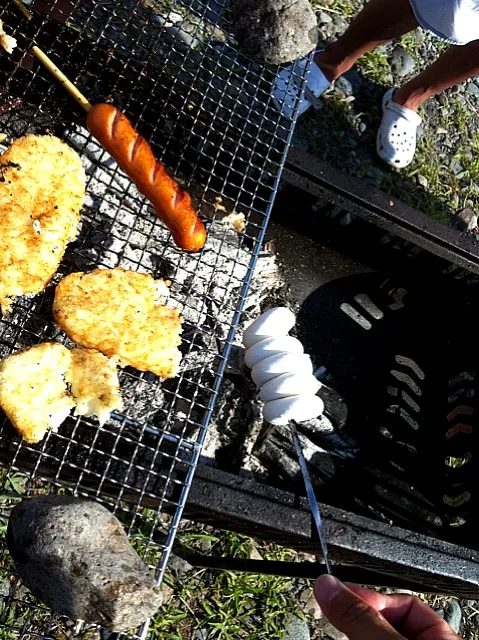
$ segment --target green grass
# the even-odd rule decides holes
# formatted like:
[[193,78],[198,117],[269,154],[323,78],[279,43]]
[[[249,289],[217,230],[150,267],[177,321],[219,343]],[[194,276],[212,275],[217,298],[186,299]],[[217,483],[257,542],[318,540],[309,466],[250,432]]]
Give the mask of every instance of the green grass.
[[387,86],[390,74],[389,58],[381,49],[377,49],[365,54],[358,62],[357,68],[365,77],[378,84],[383,86]]
[[[187,578],[177,579],[170,573],[165,580],[173,590],[164,609],[154,622],[151,631],[153,637],[183,640],[190,638],[196,629],[206,629],[208,638],[227,639],[246,638],[250,640],[263,640],[282,637],[286,618],[292,614],[301,615],[294,591],[295,581],[279,577],[218,571],[197,570]],[[206,540],[212,545],[208,553],[249,559],[254,544],[249,538],[233,533],[197,534],[193,524],[190,531],[179,535],[180,541],[193,550]],[[295,557],[294,552],[272,545],[261,545],[261,554],[265,559],[290,560]]]

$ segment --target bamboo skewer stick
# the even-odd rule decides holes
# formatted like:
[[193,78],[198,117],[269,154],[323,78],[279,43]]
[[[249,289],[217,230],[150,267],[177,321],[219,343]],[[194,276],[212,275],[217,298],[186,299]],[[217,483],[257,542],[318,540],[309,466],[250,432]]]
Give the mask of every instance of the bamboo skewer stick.
[[13,0],[14,3],[20,11],[24,16],[26,19],[31,20],[33,16],[32,15],[32,14],[27,8],[22,1],[23,0]]
[[65,88],[70,94],[87,113],[93,107],[87,99],[79,90],[63,73],[43,51],[36,46],[33,46],[33,51],[35,55],[51,74],[58,79]]

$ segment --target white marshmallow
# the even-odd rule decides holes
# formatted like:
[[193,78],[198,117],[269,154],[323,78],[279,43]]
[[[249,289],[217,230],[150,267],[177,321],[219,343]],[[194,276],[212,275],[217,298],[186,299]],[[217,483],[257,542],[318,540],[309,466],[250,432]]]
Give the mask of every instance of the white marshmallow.
[[320,397],[316,395],[298,395],[279,399],[268,402],[264,405],[263,414],[265,420],[271,424],[279,426],[286,425],[292,420],[301,422],[312,419],[322,414],[324,408],[324,404]]
[[303,353],[304,349],[302,343],[294,337],[288,336],[278,336],[267,338],[258,342],[246,351],[245,356],[245,362],[248,367],[252,368],[261,360],[281,352],[296,353]]
[[243,337],[244,346],[248,349],[261,340],[270,337],[285,335],[291,330],[295,323],[295,316],[290,310],[284,307],[277,307],[267,311],[257,318],[245,331]]
[[269,402],[284,397],[299,395],[315,395],[321,386],[320,382],[312,375],[306,375],[302,373],[286,373],[270,380],[261,387],[260,394],[261,399],[265,402]]
[[262,387],[267,382],[273,378],[286,373],[302,373],[305,375],[312,374],[313,369],[311,360],[309,356],[305,354],[292,353],[282,352],[259,361],[252,369],[251,376],[253,380],[258,387]]

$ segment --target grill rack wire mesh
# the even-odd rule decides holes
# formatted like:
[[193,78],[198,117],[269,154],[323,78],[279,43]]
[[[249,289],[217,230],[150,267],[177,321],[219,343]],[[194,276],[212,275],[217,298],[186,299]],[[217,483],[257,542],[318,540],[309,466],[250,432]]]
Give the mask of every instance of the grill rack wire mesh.
[[[52,320],[51,306],[55,284],[68,272],[122,266],[171,280],[171,301],[181,307],[184,316],[183,361],[179,377],[164,382],[151,374],[125,367],[119,374],[125,407],[102,427],[94,420],[70,416],[56,435],[50,432],[38,446],[23,443],[4,416],[0,424],[1,477],[0,512],[5,531],[9,511],[22,496],[65,491],[103,501],[122,521],[135,547],[161,581],[182,513],[228,355],[242,311],[296,120],[283,118],[273,107],[269,90],[278,68],[266,68],[238,54],[231,37],[227,6],[216,0],[29,0],[32,19],[27,22],[12,1],[4,2],[0,14],[6,29],[19,43],[12,57],[0,56],[0,131],[6,135],[5,145],[24,133],[55,133],[79,151],[87,172],[87,197],[78,238],[69,246],[55,278],[42,295],[17,299],[12,313],[0,321],[0,356],[49,339],[72,345]],[[85,129],[85,114],[29,52],[32,43],[43,49],[93,102],[111,100],[127,114],[171,172],[189,190],[210,234],[202,252],[188,255],[176,249],[149,205]],[[3,536],[0,551],[0,628],[11,637],[73,637],[93,627],[54,615],[34,599],[16,578]],[[245,227],[240,234],[224,219],[229,212],[244,213]],[[123,636],[145,637],[148,624],[139,629]],[[295,81],[302,86],[305,71],[300,69]],[[109,635],[106,630],[96,629],[102,638]]]

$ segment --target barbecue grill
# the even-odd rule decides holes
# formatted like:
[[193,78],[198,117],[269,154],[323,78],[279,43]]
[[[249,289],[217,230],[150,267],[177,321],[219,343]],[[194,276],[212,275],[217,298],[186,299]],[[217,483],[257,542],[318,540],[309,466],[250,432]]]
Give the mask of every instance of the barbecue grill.
[[[69,417],[58,434],[50,433],[40,445],[23,444],[6,419],[2,421],[0,436],[1,458],[5,468],[2,486],[6,496],[19,496],[12,488],[22,486],[27,496],[36,493],[39,481],[48,482],[53,492],[61,487],[105,502],[126,523],[130,534],[140,528],[144,534],[136,543],[145,561],[151,565],[161,580],[191,483],[201,447],[259,251],[293,129],[293,122],[281,117],[271,103],[270,88],[276,69],[262,67],[236,52],[230,36],[228,11],[218,0],[168,3],[133,0],[36,0],[26,4],[33,17],[28,21],[12,2],[3,3],[0,14],[7,30],[19,41],[13,57],[1,56],[0,128],[9,140],[27,133],[52,133],[64,139],[81,154],[87,171],[87,198],[78,239],[70,246],[54,281],[72,271],[121,266],[172,280],[171,298],[184,315],[183,360],[179,377],[162,383],[156,376],[125,367],[120,376],[125,408],[100,428],[94,420]],[[47,53],[93,102],[111,100],[124,111],[149,142],[169,171],[189,190],[208,229],[208,242],[199,254],[187,254],[177,250],[149,205],[86,130],[84,113],[29,52],[33,43]],[[21,347],[51,339],[69,343],[54,324],[51,309],[54,282],[42,295],[18,300],[11,315],[0,322],[0,354],[4,356]],[[53,634],[59,619],[46,615],[44,627],[29,629],[28,617],[31,606],[11,597],[3,606],[0,624],[22,635],[31,631],[46,636]],[[244,216],[244,229],[238,231],[227,216],[232,213]],[[159,516],[166,510],[173,515],[169,520]],[[12,570],[4,557],[5,576]]]
[[[479,597],[474,532],[473,466],[445,467],[444,458],[466,460],[475,453],[475,364],[458,339],[463,312],[474,322],[475,275],[452,269],[451,262],[479,273],[479,252],[473,240],[302,154],[291,153],[283,172],[294,123],[281,117],[271,104],[270,86],[277,69],[264,68],[238,53],[230,36],[228,11],[219,0],[186,0],[172,4],[158,0],[36,0],[28,5],[32,20],[22,17],[12,2],[0,10],[0,17],[20,44],[12,60],[2,55],[0,125],[8,140],[28,132],[57,134],[81,153],[88,173],[87,201],[78,238],[68,249],[55,280],[42,295],[17,299],[12,314],[0,322],[0,355],[47,339],[69,343],[51,319],[54,283],[71,271],[120,265],[172,280],[171,297],[184,314],[183,361],[179,378],[161,382],[153,375],[126,368],[120,373],[125,409],[100,428],[94,420],[70,417],[59,430],[35,446],[23,444],[5,419],[1,426],[2,495],[7,502],[36,492],[68,490],[104,502],[124,522],[134,544],[161,581],[182,514],[315,553],[320,552],[300,483],[295,494],[197,463],[235,336],[235,329],[246,321],[243,311],[282,172],[294,191],[284,189],[278,214],[291,221],[291,212],[312,210],[309,198],[321,202],[310,216],[293,216],[303,235],[318,233],[321,242],[330,228],[340,229],[338,250],[323,259],[325,284],[348,253],[356,257],[358,239],[382,276],[359,278],[350,284],[326,287],[299,310],[301,336],[315,357],[324,359],[333,377],[331,383],[347,401],[347,421],[343,403],[325,403],[341,434],[354,436],[362,454],[343,465],[329,486],[320,481],[325,525],[336,566],[336,575],[360,582],[451,592],[463,597]],[[203,251],[190,255],[178,251],[146,202],[86,130],[83,112],[27,51],[33,42],[43,49],[93,102],[109,99],[125,111],[172,174],[188,188],[210,233]],[[86,627],[57,617],[20,590],[8,589],[0,613],[0,626],[18,635],[54,636],[58,627],[75,636]],[[312,577],[322,570],[319,564],[250,562],[188,556],[196,564]],[[306,331],[320,300],[324,321],[312,334]],[[244,229],[239,233],[228,214],[244,214]],[[2,576],[11,576],[11,562],[2,548]],[[368,222],[346,226],[336,220],[358,215]],[[345,341],[339,348],[329,325],[343,330]],[[403,274],[387,289],[382,286],[391,270]],[[383,459],[374,458],[372,443],[389,451]],[[441,317],[434,333],[423,318]],[[448,349],[436,350],[447,329]],[[433,359],[423,358],[426,344],[432,346]],[[425,416],[420,410],[434,406],[440,396],[433,414]],[[416,426],[404,418],[420,413]],[[360,271],[362,257],[348,262]],[[372,408],[363,401],[367,397],[378,401]],[[456,426],[459,438],[445,437]],[[418,473],[430,463],[429,476]],[[131,636],[144,637],[146,626]]]
[[[479,569],[477,545],[477,500],[475,488],[477,445],[477,363],[468,332],[477,323],[478,245],[474,240],[310,156],[292,148],[283,173],[283,188],[274,208],[266,237],[282,257],[290,304],[297,305],[298,335],[314,358],[323,383],[324,419],[298,425],[321,507],[334,574],[348,581],[474,598],[479,598]],[[252,450],[262,466],[260,480],[230,475],[228,469],[198,468],[186,510],[187,516],[319,555],[321,561],[320,545],[304,494],[295,452],[287,428],[264,426]],[[189,561],[199,566],[315,578],[325,566],[314,562],[288,563],[203,557],[182,551]]]

